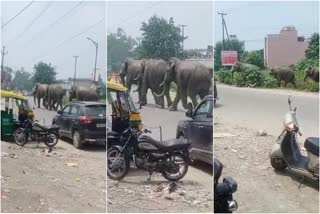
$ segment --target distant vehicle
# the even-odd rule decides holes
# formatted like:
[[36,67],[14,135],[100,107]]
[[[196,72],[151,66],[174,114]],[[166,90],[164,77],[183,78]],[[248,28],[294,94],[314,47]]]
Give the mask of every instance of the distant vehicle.
[[177,138],[187,139],[191,142],[192,146],[190,153],[191,158],[194,160],[199,160],[207,163],[212,165],[213,161],[212,157],[213,155],[213,114],[214,96],[208,95],[195,107],[194,111],[190,111],[186,112],[186,116],[192,119],[179,121],[177,128],[176,137]]
[[79,149],[83,146],[84,143],[94,143],[101,142],[106,143],[106,104],[101,103],[97,102],[76,101],[68,104],[61,110],[56,111],[58,113],[53,119],[52,123],[57,125],[60,127],[59,132],[60,136],[63,136],[72,139],[75,147]]

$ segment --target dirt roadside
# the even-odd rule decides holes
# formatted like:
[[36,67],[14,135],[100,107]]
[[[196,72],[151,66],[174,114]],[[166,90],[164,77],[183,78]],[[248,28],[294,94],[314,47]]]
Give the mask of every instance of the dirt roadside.
[[82,150],[77,150],[69,143],[60,140],[51,152],[48,152],[48,148],[43,144],[29,143],[22,147],[3,141],[1,143],[1,212],[85,212],[104,213],[106,210],[106,185],[105,156],[105,145],[98,146],[88,145]]
[[305,180],[303,184],[298,189],[302,177],[287,170],[282,173],[275,172],[271,166],[268,155],[277,137],[268,135],[264,136],[258,135],[259,129],[255,130],[234,125],[236,124],[226,123],[221,117],[215,117],[214,134],[214,155],[223,163],[224,167],[222,176],[231,176],[238,182],[238,191],[234,194],[234,198],[238,201],[239,208],[236,212],[279,212],[294,213],[301,212],[305,213],[310,212],[315,213],[319,213],[319,184],[310,180]]

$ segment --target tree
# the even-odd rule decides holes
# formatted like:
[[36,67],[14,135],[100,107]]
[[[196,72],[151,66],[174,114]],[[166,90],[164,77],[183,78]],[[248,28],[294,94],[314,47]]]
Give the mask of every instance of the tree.
[[13,88],[22,90],[26,90],[30,91],[32,88],[33,82],[31,78],[31,74],[25,71],[24,68],[20,68],[22,69],[16,71],[12,82]]
[[13,71],[12,68],[8,67],[9,66],[4,66],[3,70],[1,72],[1,89],[8,90],[10,90],[12,85],[12,75]]
[[179,53],[181,53],[181,42],[187,37],[182,38],[179,27],[174,25],[173,18],[170,18],[169,22],[163,18],[158,17],[155,15],[149,19],[147,23],[143,21],[141,29],[139,30],[143,31],[143,38],[141,42],[141,46],[139,51],[139,55],[144,58],[156,58],[169,59],[173,57],[178,57]]
[[36,83],[51,84],[55,82],[55,79],[56,73],[50,63],[49,64],[42,62],[37,63],[39,64],[34,65],[34,69],[35,71],[33,77],[32,77],[34,85]]
[[314,33],[311,37],[310,40],[309,45],[305,52],[305,55],[307,59],[313,59],[318,61],[319,59],[319,35],[318,33]]
[[[220,70],[222,66],[221,63],[221,51],[223,50],[223,46],[222,41],[218,41],[215,45],[214,50],[214,66],[215,70]],[[231,40],[230,38],[230,43],[232,48],[228,48],[230,49],[229,50],[233,50],[237,51],[238,55],[238,59],[239,61],[241,60],[240,55],[241,57],[244,51],[244,41],[241,41],[236,38],[232,38]],[[228,50],[228,49],[224,49],[227,50]]]
[[118,70],[120,69],[121,63],[126,57],[130,56],[131,52],[134,47],[137,43],[132,37],[126,35],[126,33],[120,28],[118,28],[116,33],[112,33],[107,36],[107,63],[108,63],[107,67],[113,71]]
[[245,51],[244,52],[242,56],[241,55],[241,60],[242,62],[252,64],[258,66],[260,68],[264,68],[264,50],[262,49],[259,50]]

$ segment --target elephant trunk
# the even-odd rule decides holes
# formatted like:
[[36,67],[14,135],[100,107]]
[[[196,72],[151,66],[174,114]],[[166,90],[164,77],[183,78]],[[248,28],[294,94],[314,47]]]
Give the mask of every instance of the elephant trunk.
[[163,84],[164,85],[163,90],[161,94],[158,94],[154,92],[152,93],[157,97],[163,97],[165,94],[166,88],[166,84],[165,83],[167,79],[167,73],[165,73],[165,76],[163,81],[160,85],[160,88]]
[[308,74],[306,74],[304,78],[304,83],[308,77]]

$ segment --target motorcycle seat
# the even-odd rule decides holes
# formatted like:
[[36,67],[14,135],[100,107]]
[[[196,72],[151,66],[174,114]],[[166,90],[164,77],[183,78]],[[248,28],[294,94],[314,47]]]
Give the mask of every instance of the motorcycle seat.
[[163,141],[160,141],[156,140],[149,136],[143,135],[145,136],[140,137],[139,141],[142,141],[147,142],[152,144],[161,150],[166,151],[184,150],[188,149],[191,144],[187,140],[183,139],[171,139]]
[[107,136],[110,137],[118,137],[119,135],[119,133],[114,131],[107,131]]
[[306,139],[304,145],[305,149],[309,152],[317,156],[319,156],[319,138],[317,137],[310,137]]
[[59,126],[55,125],[47,126],[43,126],[38,123],[34,123],[34,127],[39,128],[45,131],[55,131],[59,130]]

